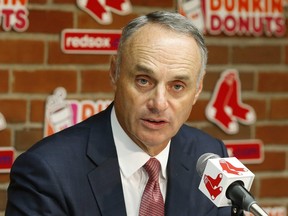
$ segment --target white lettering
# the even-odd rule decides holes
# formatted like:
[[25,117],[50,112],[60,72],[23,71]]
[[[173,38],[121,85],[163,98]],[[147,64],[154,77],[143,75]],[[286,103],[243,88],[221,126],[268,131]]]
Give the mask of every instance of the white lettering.
[[67,37],[66,40],[66,47],[71,48],[109,48],[111,47],[110,38],[106,37],[95,37],[85,34],[84,36],[80,37],[75,36],[73,37]]

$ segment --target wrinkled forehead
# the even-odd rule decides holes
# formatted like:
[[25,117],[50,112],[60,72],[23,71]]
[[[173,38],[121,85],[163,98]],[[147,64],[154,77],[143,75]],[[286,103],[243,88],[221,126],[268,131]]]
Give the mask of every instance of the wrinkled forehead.
[[174,33],[177,35],[184,35],[184,33],[178,32],[177,31],[172,29],[165,25],[158,23],[147,23],[139,28],[129,36],[130,37],[126,39],[126,42],[137,39],[139,36],[139,35],[147,37],[154,35],[156,32],[154,31],[168,32]]
[[[136,44],[140,44],[153,47],[154,44],[160,44],[161,41],[170,42],[176,41],[176,39],[178,39],[178,43],[182,41],[189,41],[198,47],[198,46],[195,39],[190,35],[180,32],[178,32],[164,25],[156,23],[149,23],[141,27],[128,38],[127,39],[123,45],[122,49],[125,51],[129,51],[131,48],[132,50],[135,45]],[[193,48],[195,47],[194,45]]]
[[130,66],[139,64],[144,65],[152,70],[154,69],[156,70],[161,68],[161,72],[164,68],[169,71],[178,71],[179,68],[184,71],[191,72],[198,74],[197,72],[200,71],[201,65],[201,57],[199,48],[194,38],[188,36],[184,34],[180,34],[158,25],[147,25],[133,35],[127,43],[124,50],[122,54],[123,61],[122,62],[124,65],[129,64]]

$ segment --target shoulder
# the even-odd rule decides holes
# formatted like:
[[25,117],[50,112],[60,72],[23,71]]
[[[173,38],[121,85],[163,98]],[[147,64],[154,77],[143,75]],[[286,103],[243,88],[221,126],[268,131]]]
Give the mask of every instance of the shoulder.
[[225,146],[222,140],[216,138],[201,130],[187,125],[183,125],[175,137],[179,140],[184,144],[184,148],[188,151],[193,151],[195,155],[200,156],[205,153],[209,152],[217,154],[222,157],[227,155],[227,151]]
[[[96,137],[102,136],[103,133],[100,132],[95,135],[95,131],[98,127],[102,130],[109,131],[109,129],[101,123],[107,124],[106,122],[110,123],[108,119],[104,120],[102,116],[104,114],[97,114],[75,125],[56,133],[46,137],[40,140],[36,143],[30,148],[26,151],[20,155],[23,160],[31,160],[31,156],[36,160],[43,160],[56,165],[60,160],[62,164],[67,163],[67,164],[81,161],[85,162],[87,159],[87,151],[88,145],[94,135]],[[95,142],[93,144],[97,146],[98,142]],[[92,139],[95,140],[102,140],[100,139]],[[19,158],[17,156],[16,160]]]
[[202,130],[186,125],[183,125],[180,129],[178,133],[180,135],[184,137],[187,141],[199,142],[203,143],[201,142],[223,142],[218,139],[210,135]]
[[50,149],[55,149],[55,151],[68,149],[79,148],[85,148],[85,145],[88,141],[92,132],[90,131],[94,131],[98,128],[103,130],[107,130],[110,126],[110,114],[109,109],[108,111],[104,111],[94,115],[83,121],[63,130],[51,135],[44,138],[40,140],[31,147],[28,151],[39,152],[37,151],[42,151]]

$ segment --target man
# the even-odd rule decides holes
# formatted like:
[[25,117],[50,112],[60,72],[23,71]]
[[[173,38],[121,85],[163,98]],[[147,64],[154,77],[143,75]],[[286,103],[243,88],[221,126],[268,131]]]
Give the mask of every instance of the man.
[[[105,216],[140,215],[159,216],[164,215],[177,216],[196,215],[194,216],[230,215],[231,208],[218,208],[198,190],[200,178],[196,171],[196,161],[205,152],[212,152],[222,156],[228,155],[222,142],[213,138],[201,131],[184,125],[201,91],[207,58],[207,53],[202,36],[189,20],[176,13],[164,12],[155,12],[135,19],[124,28],[118,50],[118,54],[111,62],[110,76],[115,89],[115,98],[113,103],[104,111],[78,124],[44,139],[16,159],[11,174],[11,181],[8,191],[8,201],[6,215],[34,215]],[[150,203],[153,199],[147,198],[144,202],[142,197],[146,197],[146,183],[150,181],[150,172],[144,165],[151,157],[161,171],[156,175],[157,195],[157,204]]]

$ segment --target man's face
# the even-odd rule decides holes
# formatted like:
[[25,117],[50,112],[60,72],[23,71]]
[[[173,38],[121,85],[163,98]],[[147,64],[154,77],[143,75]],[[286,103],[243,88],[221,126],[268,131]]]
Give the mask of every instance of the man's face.
[[[202,80],[199,88],[196,90],[196,84],[201,65],[201,58],[199,49],[193,38],[181,35],[163,28],[159,25],[155,24],[148,24],[142,28],[137,32],[127,41],[122,57],[122,62],[120,66],[120,77],[115,82],[115,98],[114,102],[117,118],[122,127],[134,142],[150,155],[156,155],[164,149],[170,140],[177,132],[181,126],[189,117],[192,107],[195,103],[202,89]],[[111,75],[113,78],[115,72],[112,68]]]

